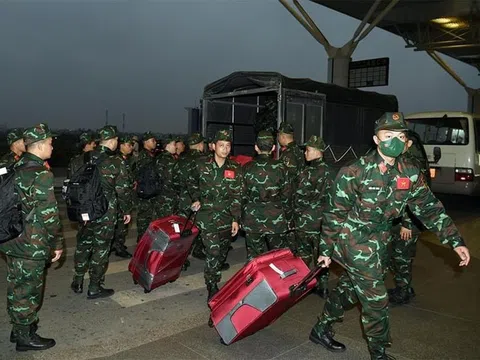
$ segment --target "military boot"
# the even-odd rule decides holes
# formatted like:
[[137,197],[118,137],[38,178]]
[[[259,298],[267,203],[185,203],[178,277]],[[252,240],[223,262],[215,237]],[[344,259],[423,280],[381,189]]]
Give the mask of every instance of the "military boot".
[[397,287],[396,288],[388,290],[389,300],[389,302],[393,305],[405,305],[409,303],[415,296],[415,293],[412,287]]
[[395,357],[394,357],[385,353],[385,347],[370,347],[369,345],[370,356],[371,354],[371,360],[395,360]]
[[73,291],[78,294],[83,293],[83,278],[81,278],[75,277],[70,286]]
[[317,323],[312,329],[309,337],[310,341],[323,346],[328,350],[332,352],[342,352],[346,350],[345,345],[341,343],[336,341],[333,339],[334,333],[331,327],[331,324],[324,325]]
[[319,296],[324,299],[327,299],[329,294],[329,289],[326,287],[320,286],[322,285],[317,285],[314,292]]
[[230,264],[225,262],[222,266],[220,270],[223,271],[225,271],[229,269],[230,268]]
[[33,326],[27,326],[25,327],[18,328],[17,333],[16,351],[22,352],[32,350],[45,350],[57,345],[54,339],[43,338],[37,334]]
[[218,285],[216,283],[212,283],[207,285],[208,294],[207,298],[207,302],[211,300],[215,294],[219,291]]
[[[16,343],[17,341],[17,330],[13,326],[10,336],[10,342],[12,343]],[[35,333],[38,329],[38,321],[31,324],[32,329]]]
[[87,293],[87,299],[96,299],[108,297],[113,295],[116,292],[112,289],[108,289],[101,287],[103,286],[100,286],[96,287],[90,287]]

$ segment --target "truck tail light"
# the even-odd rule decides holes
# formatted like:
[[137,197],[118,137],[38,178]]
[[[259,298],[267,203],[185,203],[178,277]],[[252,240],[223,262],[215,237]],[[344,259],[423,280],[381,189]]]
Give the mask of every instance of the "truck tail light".
[[473,169],[467,168],[455,168],[455,181],[470,182],[474,180],[474,176]]

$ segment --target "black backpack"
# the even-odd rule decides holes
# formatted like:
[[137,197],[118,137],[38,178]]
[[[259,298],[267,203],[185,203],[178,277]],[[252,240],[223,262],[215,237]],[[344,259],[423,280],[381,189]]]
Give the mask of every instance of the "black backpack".
[[67,213],[69,220],[77,222],[84,222],[97,220],[103,216],[108,211],[108,201],[104,194],[101,184],[101,175],[98,166],[107,156],[91,161],[86,161],[84,165],[75,172],[70,179],[65,180],[62,190],[62,196],[66,202],[67,206]]
[[[0,197],[2,200],[0,203],[0,244],[16,238],[22,233],[24,226],[21,206],[21,202],[15,183],[15,171],[22,168],[40,166],[34,162],[28,162],[14,169],[14,164],[7,168],[7,167],[0,168]],[[33,215],[34,207],[27,218]]]
[[151,162],[140,168],[137,174],[137,184],[136,191],[139,198],[145,199],[149,199],[154,197],[160,193],[163,185],[162,180],[155,165],[155,161],[151,161]]

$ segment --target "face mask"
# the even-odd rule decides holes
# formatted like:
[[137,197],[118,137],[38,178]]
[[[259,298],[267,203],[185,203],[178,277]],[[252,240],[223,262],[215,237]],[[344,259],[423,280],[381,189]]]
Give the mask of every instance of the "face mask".
[[395,158],[402,154],[405,148],[405,142],[401,141],[399,138],[395,137],[393,138],[388,140],[382,141],[379,143],[379,147],[382,153],[386,156],[390,157]]

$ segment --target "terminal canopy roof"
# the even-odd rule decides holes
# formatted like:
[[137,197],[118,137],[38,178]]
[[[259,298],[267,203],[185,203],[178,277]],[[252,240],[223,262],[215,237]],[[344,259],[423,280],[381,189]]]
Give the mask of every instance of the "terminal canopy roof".
[[[475,67],[480,70],[480,1],[474,0],[400,0],[386,15],[377,26],[396,35],[400,36],[407,42],[407,47],[412,48],[416,51],[437,51]],[[361,21],[375,2],[375,0],[309,0],[357,19]],[[384,0],[378,6],[370,22],[391,2]]]
[[248,72],[235,72],[231,74],[205,86],[204,91],[204,98],[221,94],[227,94],[234,97],[236,92],[241,97],[241,91],[263,88],[269,88],[273,91],[280,89],[295,91],[302,91],[325,94],[327,102],[341,103],[353,105],[359,105],[376,108],[396,108],[398,104],[395,96],[376,93],[376,92],[345,88],[337,85],[318,82],[307,78],[290,78],[276,72],[246,71]]

